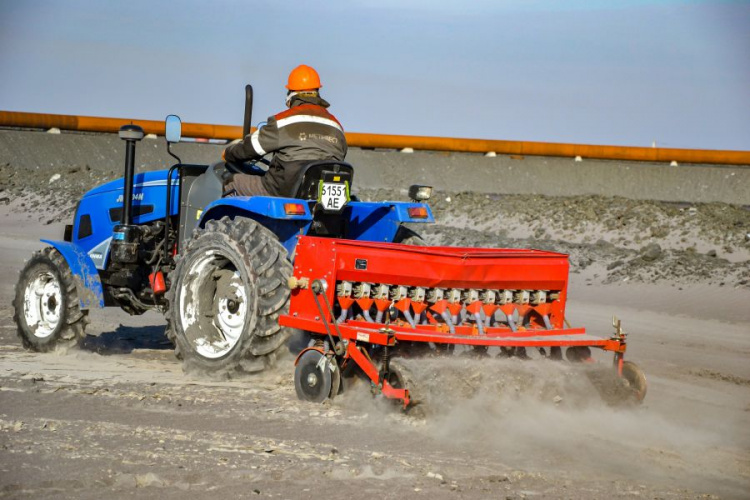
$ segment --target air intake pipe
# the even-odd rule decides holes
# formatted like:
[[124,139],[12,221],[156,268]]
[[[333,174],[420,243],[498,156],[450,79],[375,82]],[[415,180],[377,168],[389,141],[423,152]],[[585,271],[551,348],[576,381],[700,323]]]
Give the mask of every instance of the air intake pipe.
[[119,224],[114,227],[111,249],[112,260],[121,263],[137,263],[140,235],[138,226],[133,225],[133,213],[132,208],[135,167],[135,143],[144,137],[143,129],[137,125],[129,124],[121,127],[118,136],[126,142],[126,151],[123,193],[123,204],[122,217]]

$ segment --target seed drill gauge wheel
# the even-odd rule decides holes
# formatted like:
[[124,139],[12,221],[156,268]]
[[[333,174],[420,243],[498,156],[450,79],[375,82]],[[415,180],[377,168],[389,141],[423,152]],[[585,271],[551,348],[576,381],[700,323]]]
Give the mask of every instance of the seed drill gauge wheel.
[[69,267],[58,251],[52,248],[45,248],[32,256],[21,272],[13,305],[15,310],[14,319],[18,327],[18,334],[26,348],[42,352],[48,351],[61,344],[75,344],[85,336],[84,329],[88,319],[86,313],[81,310],[75,283]]
[[624,360],[622,368],[622,378],[632,391],[635,401],[639,403],[643,401],[647,392],[647,380],[645,375],[639,366],[632,362]]
[[419,388],[415,382],[414,378],[410,371],[400,362],[391,360],[389,364],[389,373],[386,379],[391,386],[396,389],[408,389],[412,396],[408,407],[404,408],[400,400],[390,400],[395,404],[399,406],[402,410],[415,417],[425,417],[424,409],[421,404],[422,400],[414,399],[413,394],[419,394]]
[[299,399],[319,403],[326,399],[335,397],[339,391],[340,383],[340,370],[335,358],[327,359],[320,351],[312,349],[305,352],[300,358],[295,368],[294,378],[295,390]]
[[402,389],[407,388],[407,382],[402,372],[394,363],[389,366],[389,373],[386,379],[390,385],[397,389]]
[[585,346],[576,346],[566,349],[565,356],[568,361],[574,363],[586,362],[590,360],[592,356],[590,347]]
[[220,376],[230,376],[234,373],[260,371],[275,360],[276,352],[288,336],[288,330],[278,325],[278,316],[288,311],[289,290],[287,282],[292,270],[284,249],[272,233],[252,220],[224,218],[207,222],[204,229],[197,229],[193,239],[189,241],[174,271],[176,278],[169,291],[168,334],[175,341],[177,354],[181,356],[186,370],[196,369]]

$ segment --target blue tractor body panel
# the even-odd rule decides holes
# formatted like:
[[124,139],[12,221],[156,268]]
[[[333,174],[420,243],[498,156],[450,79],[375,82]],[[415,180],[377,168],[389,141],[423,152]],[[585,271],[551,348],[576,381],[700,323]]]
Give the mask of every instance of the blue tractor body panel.
[[[108,269],[110,258],[110,247],[114,227],[119,224],[122,216],[124,182],[122,178],[104,184],[87,192],[79,202],[73,223],[72,242],[44,241],[56,248],[64,256],[77,280],[82,308],[104,307],[103,283],[98,272]],[[197,225],[203,227],[207,221],[224,217],[246,217],[255,220],[275,234],[292,257],[299,235],[308,235],[313,225],[313,211],[316,201],[274,197],[228,197],[215,200],[200,211]],[[342,215],[349,239],[364,241],[393,242],[401,223],[430,223],[435,222],[429,207],[423,203],[401,202],[369,202],[351,201],[343,210]],[[167,209],[167,170],[137,173],[134,177],[132,209],[134,225],[143,225],[164,219]],[[174,172],[170,184],[170,216],[178,216],[180,209],[179,176]],[[301,205],[305,213],[290,215],[284,207],[293,203],[298,212]],[[421,217],[415,218],[410,215],[409,208],[422,208]]]
[[[402,202],[351,202],[347,208],[349,212],[349,239],[361,241],[384,242],[393,242],[401,223],[434,223],[434,218],[431,211],[427,205],[422,203]],[[414,218],[409,213],[409,208],[426,208],[426,218]]]
[[[293,255],[299,235],[307,235],[313,222],[312,210],[316,202],[291,198],[269,197],[230,197],[217,200],[205,208],[198,226],[203,227],[208,220],[219,219],[225,216],[236,217],[247,217],[257,221],[276,235],[289,254]],[[366,202],[352,201],[343,209],[343,219],[347,221],[349,238],[362,241],[393,242],[401,223],[434,223],[434,218],[428,206],[421,203],[399,202]],[[287,215],[284,208],[288,204],[303,205],[306,214],[294,215]],[[426,218],[415,218],[410,216],[408,208],[426,208]]]
[[[97,187],[87,192],[80,201],[76,211],[73,228],[73,242],[87,253],[98,270],[106,269],[109,258],[109,248],[114,226],[120,223],[123,209],[123,179],[118,179]],[[136,174],[134,179],[133,202],[133,223],[139,225],[148,223],[164,218],[166,211],[166,170]],[[177,180],[173,174],[170,215],[177,215],[179,207],[179,192]]]

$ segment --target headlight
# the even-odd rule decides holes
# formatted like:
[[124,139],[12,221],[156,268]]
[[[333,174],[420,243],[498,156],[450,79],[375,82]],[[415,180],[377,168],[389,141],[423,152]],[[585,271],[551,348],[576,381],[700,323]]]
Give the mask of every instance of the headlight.
[[432,188],[431,186],[413,185],[409,189],[409,196],[411,200],[418,201],[425,201],[431,198]]

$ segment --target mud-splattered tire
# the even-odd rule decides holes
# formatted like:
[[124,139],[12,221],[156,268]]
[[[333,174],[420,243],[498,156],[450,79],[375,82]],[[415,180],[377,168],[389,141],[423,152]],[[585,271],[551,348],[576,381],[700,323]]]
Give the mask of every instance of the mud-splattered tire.
[[400,226],[394,238],[393,242],[407,245],[420,246],[426,246],[426,243],[419,234],[412,230],[406,227]]
[[14,311],[14,320],[17,326],[17,332],[25,348],[40,352],[47,352],[58,346],[75,346],[85,337],[85,327],[88,322],[87,311],[82,311],[73,275],[66,261],[58,251],[50,246],[35,253],[22,270],[17,284],[13,303]]
[[632,396],[637,403],[641,403],[645,398],[647,391],[647,380],[645,374],[638,365],[629,361],[624,361],[622,368],[622,379],[628,384],[629,388],[632,392]]
[[181,361],[184,359],[182,353],[177,345],[176,334],[172,322],[168,319],[169,313],[167,311],[167,324],[165,328],[165,335],[172,344],[174,348],[174,353],[176,358]]
[[260,371],[273,364],[279,349],[289,337],[288,330],[279,326],[278,317],[288,311],[290,291],[286,283],[293,270],[285,250],[273,233],[252,220],[239,218],[232,220],[226,217],[220,220],[208,221],[204,229],[197,229],[181,255],[173,273],[174,278],[168,292],[167,335],[174,342],[177,357],[182,359],[185,371],[205,373],[213,377],[224,378],[243,373]]

